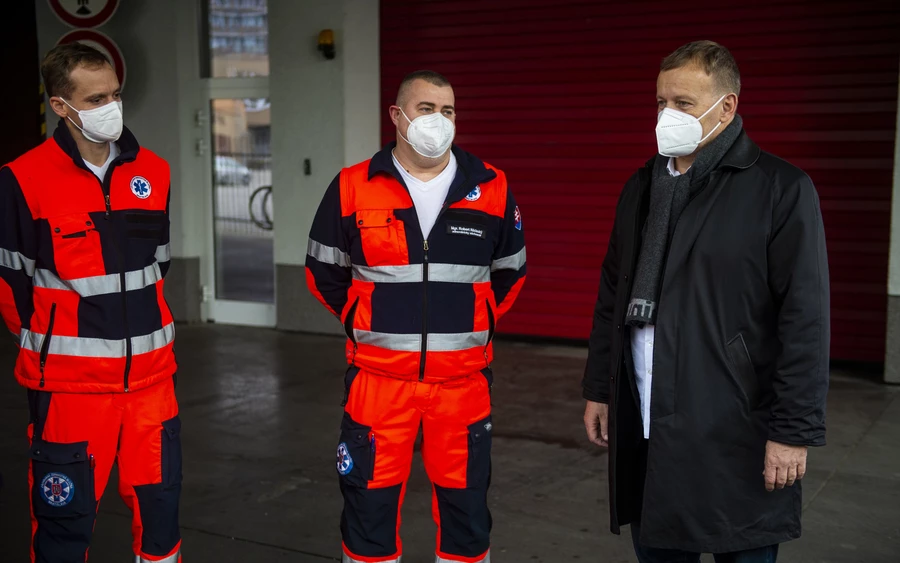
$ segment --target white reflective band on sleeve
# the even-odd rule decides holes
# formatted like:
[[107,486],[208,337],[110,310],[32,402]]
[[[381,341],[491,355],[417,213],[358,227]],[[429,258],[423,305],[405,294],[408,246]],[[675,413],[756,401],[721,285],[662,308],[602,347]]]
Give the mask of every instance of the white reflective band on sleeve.
[[[354,329],[354,335],[357,343],[374,346],[388,350],[406,352],[421,352],[421,334],[402,334],[375,332]],[[430,333],[427,337],[427,351],[440,352],[457,351],[486,346],[488,342],[489,331],[480,331],[465,333]]]
[[[435,563],[465,563],[471,560],[462,561],[464,560],[450,559],[444,558],[436,554]],[[474,563],[490,563],[490,552],[488,551],[483,558],[473,562]]]
[[[34,283],[35,287],[50,289],[69,290],[74,291],[83,297],[88,297],[121,292],[120,274],[111,274],[61,281],[57,275],[48,270],[40,269],[35,271]],[[125,279],[126,291],[140,290],[158,283],[163,278],[158,263],[154,263],[142,269],[125,273]]]
[[[110,340],[104,339],[51,335],[48,354],[98,358],[122,358],[126,356],[126,340]],[[174,324],[169,324],[161,329],[147,335],[132,338],[132,354],[137,355],[151,352],[162,348],[174,341]],[[22,329],[20,336],[20,345],[22,349],[40,353],[45,334],[33,332],[27,329]]]
[[34,275],[35,267],[35,261],[28,258],[18,252],[0,248],[0,267],[5,267],[14,270],[22,270],[30,277]]
[[170,244],[167,244],[158,246],[155,255],[156,260],[159,262],[167,262],[171,260],[171,255]]
[[178,563],[181,554],[180,549],[174,554],[169,556],[162,559],[154,560],[149,559],[135,555],[135,563]]
[[495,260],[492,264],[491,269],[493,271],[504,269],[519,270],[526,262],[526,251],[524,247],[520,251],[513,255]]
[[[422,264],[413,264],[409,265],[372,267],[360,266],[353,266],[353,277],[360,281],[380,283],[421,283],[424,279],[424,268]],[[480,266],[434,263],[428,265],[428,281],[433,282],[456,283],[477,283],[490,281],[490,269],[486,266]]]
[[[370,563],[369,561],[365,561],[356,559],[350,556],[343,552],[342,563]],[[378,563],[401,563],[402,556],[394,559],[384,560],[379,561]]]
[[308,245],[308,255],[322,263],[336,265],[343,267],[351,267],[350,255],[335,247],[327,246],[310,239]]

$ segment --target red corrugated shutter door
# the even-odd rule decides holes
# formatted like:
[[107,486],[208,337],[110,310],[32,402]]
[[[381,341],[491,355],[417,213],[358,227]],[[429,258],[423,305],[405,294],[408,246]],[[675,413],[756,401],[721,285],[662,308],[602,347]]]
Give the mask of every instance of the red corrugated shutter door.
[[[581,339],[589,334],[601,263],[607,246],[618,195],[625,180],[655,152],[655,81],[660,59],[683,43],[702,38],[721,42],[734,53],[742,72],[743,89],[739,110],[750,136],[765,149],[809,172],[820,193],[828,241],[832,288],[832,354],[834,358],[882,362],[884,355],[888,248],[900,53],[900,14],[894,2],[753,2],[751,7],[717,4],[681,6],[661,1],[624,2],[520,0],[381,0],[382,100],[391,100],[404,74],[427,67],[445,74],[455,86],[458,110],[458,145],[506,171],[522,210],[528,245],[529,277],[519,301],[500,326],[503,333]],[[393,139],[393,126],[385,116],[383,140]]]

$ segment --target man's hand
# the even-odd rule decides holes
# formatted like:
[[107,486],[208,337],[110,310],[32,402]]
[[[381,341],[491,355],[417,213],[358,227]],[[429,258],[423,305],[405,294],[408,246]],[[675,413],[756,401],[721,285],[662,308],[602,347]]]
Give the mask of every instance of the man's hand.
[[790,487],[798,480],[802,479],[806,472],[807,446],[794,446],[768,441],[766,445],[765,466],[764,470],[766,489],[771,492],[776,489],[782,489],[786,486]]
[[584,422],[589,440],[596,445],[603,447],[608,447],[608,404],[587,401],[584,416]]

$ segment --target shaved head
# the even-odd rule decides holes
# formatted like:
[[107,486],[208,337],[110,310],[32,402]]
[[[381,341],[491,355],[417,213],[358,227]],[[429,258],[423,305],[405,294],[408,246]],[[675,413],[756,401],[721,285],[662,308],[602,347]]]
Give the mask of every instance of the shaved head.
[[403,108],[409,100],[409,96],[414,82],[418,80],[422,80],[430,84],[440,87],[451,87],[449,80],[444,76],[437,72],[429,70],[421,70],[408,74],[401,83],[397,94],[396,105]]

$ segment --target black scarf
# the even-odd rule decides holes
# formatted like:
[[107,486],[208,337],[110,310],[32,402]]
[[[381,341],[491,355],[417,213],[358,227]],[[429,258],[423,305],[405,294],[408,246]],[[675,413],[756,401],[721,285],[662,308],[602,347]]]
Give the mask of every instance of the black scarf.
[[737,114],[732,123],[709,144],[699,151],[693,164],[687,173],[676,177],[671,175],[667,168],[669,158],[658,155],[654,164],[650,193],[649,215],[644,227],[643,240],[630,301],[626,316],[626,323],[632,326],[642,326],[655,323],[665,262],[672,236],[680,216],[690,199],[692,191],[699,189],[712,171],[716,168],[742,131],[742,118]]

